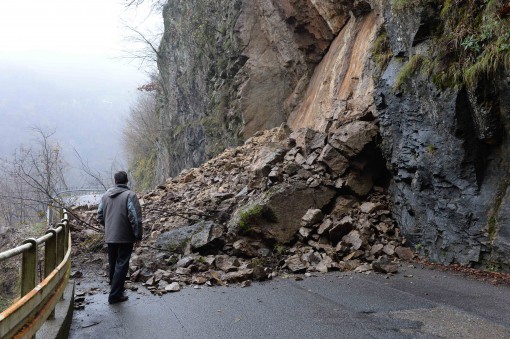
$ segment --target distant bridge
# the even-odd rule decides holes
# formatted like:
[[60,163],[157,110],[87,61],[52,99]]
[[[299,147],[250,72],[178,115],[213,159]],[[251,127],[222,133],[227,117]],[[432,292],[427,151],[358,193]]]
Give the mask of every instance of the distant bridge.
[[98,204],[101,197],[106,191],[103,187],[91,187],[87,188],[70,188],[66,190],[58,192],[58,195],[62,200],[69,204],[77,206],[89,205],[94,204]]
[[84,188],[82,187],[78,188],[74,188],[70,187],[72,188],[68,188],[61,190],[60,189],[57,193],[58,196],[78,196],[88,194],[102,194],[107,190],[103,187],[92,187]]

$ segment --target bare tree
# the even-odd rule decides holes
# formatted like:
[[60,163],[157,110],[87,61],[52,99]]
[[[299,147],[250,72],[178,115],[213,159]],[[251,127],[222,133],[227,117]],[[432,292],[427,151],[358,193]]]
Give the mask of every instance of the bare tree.
[[49,132],[45,131],[39,127],[33,127],[33,131],[36,136],[35,143],[35,147],[21,147],[15,152],[12,164],[12,176],[18,178],[31,189],[34,194],[42,201],[53,201],[58,196],[58,191],[67,188],[66,182],[64,176],[64,172],[66,165],[62,157],[60,145],[50,138],[55,134],[54,130]]
[[120,58],[133,60],[138,63],[140,68],[144,68],[148,69],[147,73],[149,74],[157,72],[157,63],[161,56],[159,49],[159,43],[163,33],[160,31],[155,33],[144,28],[145,32],[140,28],[131,25],[125,22],[124,27],[129,33],[126,39],[130,44],[130,48],[123,51],[124,55]]
[[[148,70],[147,73],[149,74],[157,72],[157,63],[161,56],[159,50],[159,44],[163,35],[162,18],[161,13],[166,0],[124,0],[125,7],[130,9],[131,14],[137,13],[133,18],[124,21],[123,25],[126,30],[126,36],[125,40],[129,43],[128,48],[124,50],[121,58],[125,59],[129,59],[138,63],[139,68]],[[156,14],[158,16],[157,25],[154,19]]]
[[63,159],[60,145],[51,138],[56,131],[45,131],[39,127],[34,127],[35,142],[30,146],[24,146],[17,148],[11,160],[3,161],[0,170],[2,174],[2,190],[0,194],[1,203],[4,220],[11,225],[16,222],[23,223],[36,219],[41,218],[45,215],[46,207],[50,203],[58,201],[58,191],[67,187],[64,175],[66,165]]
[[167,0],[124,0],[124,6],[127,8],[133,7],[135,8],[147,3],[150,5],[153,10],[158,10],[167,3]]
[[[60,208],[67,208],[69,212],[81,226],[101,231],[69,210],[69,201],[62,201],[60,191],[68,189],[65,178],[67,165],[63,157],[62,150],[58,142],[54,140],[55,131],[46,131],[37,126],[33,130],[35,137],[34,142],[29,146],[22,146],[17,149],[10,160],[0,160],[0,217],[5,225],[12,227],[17,225],[30,224],[43,221],[46,216],[47,207],[51,205]],[[98,172],[89,167],[87,162],[80,157],[86,173],[99,182],[104,182]],[[101,185],[106,188],[105,184]]]
[[83,158],[80,154],[76,149],[77,148],[73,148],[74,153],[76,158],[77,158],[80,163],[81,167],[80,169],[88,176],[92,179],[93,183],[100,185],[100,186],[106,190],[108,189],[107,180],[105,179],[105,175],[100,172],[99,171],[92,168],[90,166],[87,160]]

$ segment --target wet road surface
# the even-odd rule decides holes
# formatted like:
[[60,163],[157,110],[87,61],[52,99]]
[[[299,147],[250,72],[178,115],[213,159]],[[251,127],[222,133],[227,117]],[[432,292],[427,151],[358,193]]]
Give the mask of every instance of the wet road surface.
[[254,284],[248,288],[233,287],[204,287],[200,289],[189,287],[178,292],[164,295],[160,297],[151,295],[148,291],[128,292],[130,299],[126,302],[108,306],[106,293],[108,288],[105,278],[87,274],[77,281],[76,289],[87,291],[94,287],[99,293],[85,296],[87,304],[84,310],[75,310],[70,337],[75,339],[92,338],[510,338],[510,286],[494,286],[484,282],[472,280],[444,272],[409,266],[404,267],[399,274],[388,278],[380,274],[338,273],[319,274],[297,281],[293,278],[278,278],[272,281]]

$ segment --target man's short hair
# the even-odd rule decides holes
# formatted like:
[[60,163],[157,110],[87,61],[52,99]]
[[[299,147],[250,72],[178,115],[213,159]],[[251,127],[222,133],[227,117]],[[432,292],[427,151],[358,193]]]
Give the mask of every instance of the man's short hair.
[[115,184],[127,184],[128,182],[128,177],[126,172],[124,171],[120,171],[116,173],[115,172],[114,178]]

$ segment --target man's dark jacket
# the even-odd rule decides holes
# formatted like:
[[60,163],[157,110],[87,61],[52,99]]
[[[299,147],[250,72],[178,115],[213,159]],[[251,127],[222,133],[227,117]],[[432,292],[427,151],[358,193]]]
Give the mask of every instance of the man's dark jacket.
[[135,193],[130,190],[126,185],[118,185],[109,189],[103,196],[99,205],[97,213],[100,224],[105,226],[105,243],[133,243],[142,239],[142,218],[141,207]]

